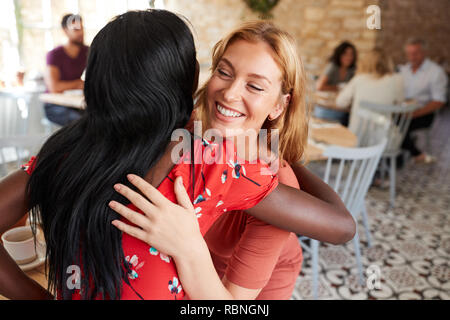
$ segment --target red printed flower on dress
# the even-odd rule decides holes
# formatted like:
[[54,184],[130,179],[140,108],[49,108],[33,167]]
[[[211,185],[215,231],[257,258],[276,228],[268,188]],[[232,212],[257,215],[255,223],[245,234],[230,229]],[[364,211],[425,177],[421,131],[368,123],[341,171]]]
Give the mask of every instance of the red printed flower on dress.
[[153,247],[150,247],[149,252],[152,255],[157,256],[159,253],[160,258],[167,263],[171,263],[170,262],[171,257],[165,254],[164,254]]
[[125,260],[132,268],[131,272],[128,275],[128,277],[133,280],[139,277],[138,276],[137,270],[141,268],[144,264],[145,263],[144,261],[140,263],[138,257],[135,255],[133,255],[130,259],[130,256],[126,256]]
[[175,301],[176,299],[176,295],[180,293],[182,291],[182,287],[180,283],[179,285],[179,281],[177,277],[173,277],[173,279],[168,281],[168,288],[170,292],[170,293],[175,295]]

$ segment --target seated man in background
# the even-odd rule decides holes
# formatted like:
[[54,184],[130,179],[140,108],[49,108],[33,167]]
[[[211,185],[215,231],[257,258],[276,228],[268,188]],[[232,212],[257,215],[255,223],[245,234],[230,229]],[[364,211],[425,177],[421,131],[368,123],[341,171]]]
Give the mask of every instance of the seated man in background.
[[[84,83],[81,77],[86,66],[89,47],[84,45],[84,34],[82,20],[79,15],[68,14],[63,17],[61,24],[64,32],[68,39],[68,41],[65,45],[59,46],[49,52],[46,59],[47,65],[45,76],[45,80],[47,88],[47,92],[54,93],[60,93],[68,90],[83,89]],[[63,126],[81,117],[83,111],[76,109],[70,108],[53,104],[45,104],[45,112],[48,119],[57,124]]]
[[444,70],[436,63],[426,57],[426,49],[425,42],[420,39],[410,39],[406,44],[405,51],[408,62],[406,65],[400,67],[400,73],[403,77],[405,89],[405,96],[406,100],[413,99],[423,107],[415,111],[408,131],[401,148],[408,150],[414,158],[416,163],[421,162],[427,163],[432,162],[434,158],[419,150],[416,146],[411,134],[414,130],[431,127],[436,111],[442,107],[446,102],[447,76]]

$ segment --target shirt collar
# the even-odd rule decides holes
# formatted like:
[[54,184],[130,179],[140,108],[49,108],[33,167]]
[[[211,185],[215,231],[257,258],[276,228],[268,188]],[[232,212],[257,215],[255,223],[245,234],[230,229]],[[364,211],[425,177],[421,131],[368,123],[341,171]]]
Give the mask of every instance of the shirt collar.
[[[417,70],[416,73],[419,71],[422,71],[426,69],[429,63],[429,59],[427,58],[424,59],[424,60]],[[408,64],[408,68],[412,74],[412,66],[410,62]]]

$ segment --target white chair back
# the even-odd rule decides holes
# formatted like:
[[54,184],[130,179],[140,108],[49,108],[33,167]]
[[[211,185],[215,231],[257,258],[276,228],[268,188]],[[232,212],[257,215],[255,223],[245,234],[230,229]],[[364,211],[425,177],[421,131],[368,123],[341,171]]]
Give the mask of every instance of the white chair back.
[[42,104],[39,100],[37,92],[32,92],[13,91],[9,92],[0,92],[0,177],[8,174],[8,164],[14,163],[11,168],[17,168],[31,155],[36,154],[39,149],[48,136],[40,123],[43,111]]
[[25,98],[6,95],[0,95],[0,137],[26,134],[28,127],[28,113],[29,115],[28,105]]
[[[14,168],[17,169],[19,168],[21,164],[31,156],[37,154],[39,150],[48,137],[48,134],[35,134],[33,135],[23,135],[4,137],[0,137],[0,178],[8,174],[8,163],[15,162]],[[13,156],[9,151],[13,151]]]
[[356,114],[357,119],[356,124],[353,130],[358,139],[357,147],[366,147],[375,145],[382,141],[382,139],[388,136],[389,131],[391,123],[390,118],[380,114],[374,113],[365,109],[357,109]]
[[[371,183],[380,158],[387,144],[387,140],[385,136],[378,144],[372,146],[360,148],[347,148],[332,146],[325,149],[324,154],[328,159],[325,172],[324,181],[332,187],[340,196],[349,211],[356,219],[359,214],[367,192]],[[334,172],[333,168],[337,169],[337,172]],[[334,164],[337,163],[337,168]]]
[[390,119],[391,126],[387,136],[388,138],[388,143],[385,150],[385,153],[397,153],[400,149],[411,121],[413,112],[419,108],[419,105],[386,105],[365,101],[360,101],[360,109],[364,110],[372,113],[374,117],[378,117],[383,116]]

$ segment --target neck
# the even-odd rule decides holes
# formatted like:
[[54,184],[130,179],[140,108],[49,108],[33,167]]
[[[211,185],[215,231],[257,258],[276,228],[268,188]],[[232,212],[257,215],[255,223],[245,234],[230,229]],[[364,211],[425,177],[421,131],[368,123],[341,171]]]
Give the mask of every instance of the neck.
[[155,187],[159,186],[159,185],[170,172],[175,164],[174,161],[176,159],[172,159],[172,149],[179,143],[176,141],[171,141],[167,147],[164,153],[158,161],[145,175],[144,179]]
[[412,68],[413,72],[417,71],[417,69],[419,69],[422,64],[423,64],[425,59],[422,60],[422,61],[417,64],[413,65],[412,64]]
[[76,42],[72,41],[69,40],[64,46],[66,49],[70,49],[74,50],[75,49],[79,49],[81,48],[83,44],[81,43]]

